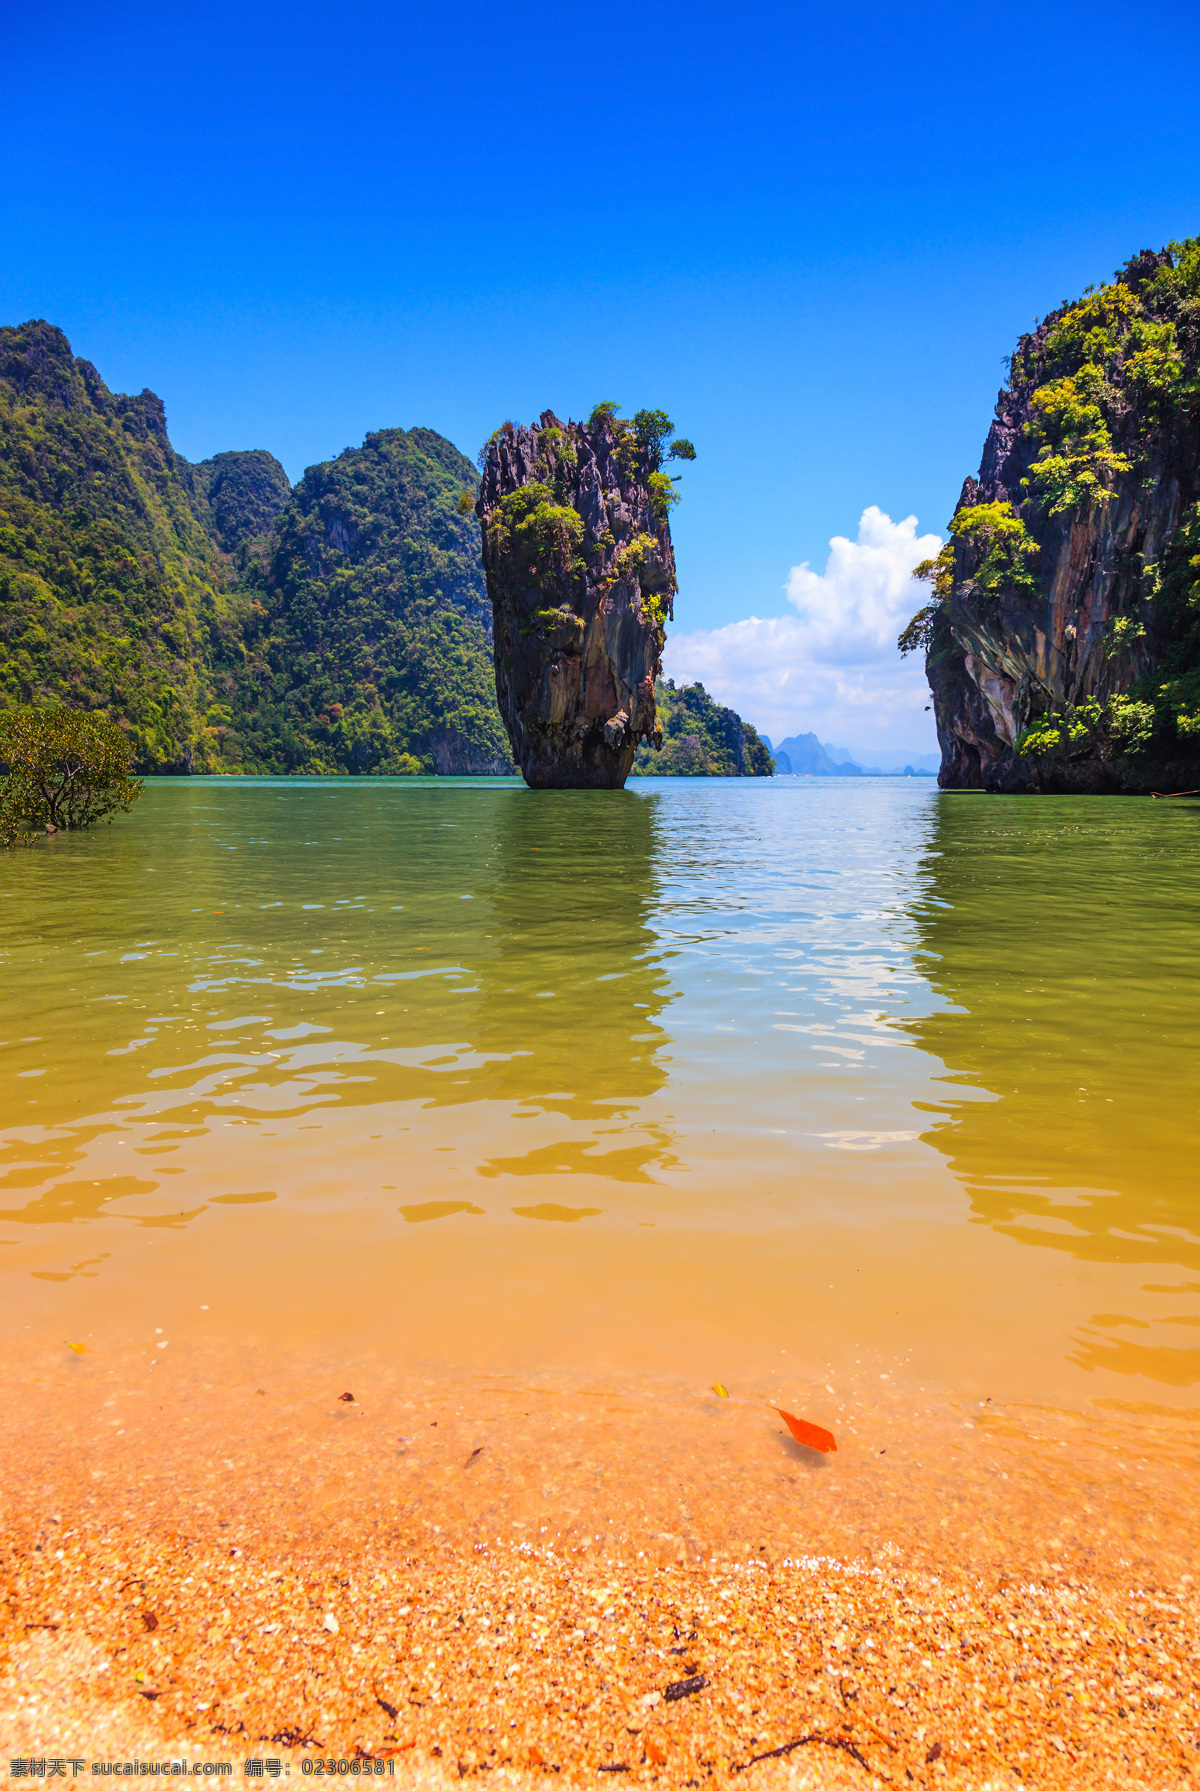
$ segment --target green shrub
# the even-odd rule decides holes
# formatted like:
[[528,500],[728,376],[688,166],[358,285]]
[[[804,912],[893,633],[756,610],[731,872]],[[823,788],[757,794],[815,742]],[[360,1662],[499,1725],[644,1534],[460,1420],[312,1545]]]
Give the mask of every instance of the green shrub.
[[103,716],[59,707],[27,707],[0,713],[0,761],[8,772],[0,788],[0,837],[6,844],[41,829],[78,829],[127,810],[142,792],[142,783],[131,776],[132,754],[128,740],[120,728]]
[[1107,628],[1106,655],[1111,661],[1136,643],[1146,638],[1146,630],[1144,624],[1132,615],[1124,614],[1113,617]]
[[1014,746],[1018,755],[1034,762],[1044,772],[1072,759],[1096,756],[1108,760],[1134,757],[1147,751],[1153,737],[1156,719],[1153,704],[1128,695],[1116,694],[1103,701],[1093,697],[1079,704],[1067,704],[1037,720],[1019,736]]
[[510,558],[528,567],[535,579],[539,579],[547,572],[581,572],[584,566],[579,551],[584,532],[583,520],[572,506],[554,503],[554,494],[548,486],[535,482],[521,487],[504,497],[489,522],[492,549],[498,558]]
[[646,482],[650,497],[651,508],[658,521],[666,521],[671,508],[679,502],[679,497],[674,488],[674,484],[671,478],[661,471],[651,471]]
[[593,431],[606,426],[612,427],[618,425],[617,413],[619,406],[616,402],[603,401],[595,405],[588,419],[587,428]]

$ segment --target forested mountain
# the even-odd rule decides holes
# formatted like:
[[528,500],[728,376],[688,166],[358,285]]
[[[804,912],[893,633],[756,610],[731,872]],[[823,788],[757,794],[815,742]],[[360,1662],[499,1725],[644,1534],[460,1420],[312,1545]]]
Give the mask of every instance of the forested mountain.
[[209,520],[207,499],[194,469],[170,448],[162,403],[149,391],[133,397],[110,393],[91,363],[74,359],[63,333],[42,321],[0,331],[0,700],[7,706],[51,696],[78,708],[103,709],[127,728],[141,767],[186,769],[193,760],[215,661],[236,652],[248,599],[238,597]]
[[213,720],[222,734],[224,756],[270,771],[491,773],[511,771],[507,742],[496,704],[490,642],[491,628],[474,514],[476,470],[448,441],[427,428],[371,433],[363,445],[306,472],[277,521],[266,566],[251,559],[244,582],[256,592],[245,634],[245,662],[237,676],[218,670]]
[[134,398],[110,392],[91,363],[75,359],[62,331],[39,321],[0,330],[0,707],[49,699],[106,713],[129,733],[141,771],[433,772],[509,770],[510,764],[492,679],[490,627],[473,505],[478,478],[470,462],[433,430],[384,430],[327,465],[310,468],[293,492],[281,465],[265,450],[224,453],[192,466],[169,445],[163,403],[148,390]]
[[658,716],[664,732],[661,752],[640,746],[632,774],[655,776],[771,776],[774,771],[774,759],[754,728],[734,711],[717,704],[701,683],[677,687],[672,679],[656,683],[655,694]]
[[[172,449],[160,398],[114,394],[54,325],[35,321],[0,331],[0,709],[47,701],[104,713],[126,730],[141,773],[500,773],[514,770],[495,694],[488,601],[474,507],[479,481],[473,464],[429,428],[381,430],[332,461],[310,468],[293,490],[281,464],[266,450],[230,451],[193,465]],[[699,688],[667,697],[665,752],[640,769],[702,776],[759,769],[766,750],[731,711],[720,711]]]

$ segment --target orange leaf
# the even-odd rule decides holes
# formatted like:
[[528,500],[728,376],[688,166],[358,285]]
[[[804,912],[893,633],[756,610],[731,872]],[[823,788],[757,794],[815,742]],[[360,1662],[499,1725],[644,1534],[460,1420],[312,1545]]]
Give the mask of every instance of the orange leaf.
[[775,1408],[784,1420],[794,1438],[800,1443],[810,1448],[823,1453],[836,1452],[837,1446],[835,1438],[828,1430],[799,1418],[779,1408]]

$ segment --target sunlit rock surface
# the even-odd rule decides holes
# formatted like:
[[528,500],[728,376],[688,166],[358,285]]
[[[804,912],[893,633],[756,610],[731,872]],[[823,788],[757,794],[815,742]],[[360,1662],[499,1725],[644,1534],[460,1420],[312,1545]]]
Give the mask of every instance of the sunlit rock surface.
[[934,577],[934,600],[901,638],[902,646],[924,645],[942,755],[941,786],[1016,791],[1176,790],[1200,786],[1200,366],[1200,242],[1136,256],[1109,285],[1053,312],[1018,343],[985,445],[978,477],[966,479]]
[[535,787],[622,787],[641,743],[660,741],[654,692],[677,580],[665,499],[651,484],[657,473],[646,454],[604,419],[597,427],[561,421],[547,410],[536,427],[506,424],[488,443],[477,512],[481,520],[484,564],[492,609],[498,703],[525,781]]

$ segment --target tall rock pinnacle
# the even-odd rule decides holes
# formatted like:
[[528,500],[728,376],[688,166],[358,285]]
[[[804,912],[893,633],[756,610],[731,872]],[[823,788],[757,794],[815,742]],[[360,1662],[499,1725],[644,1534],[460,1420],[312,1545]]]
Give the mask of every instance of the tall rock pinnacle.
[[616,418],[612,405],[601,405],[586,424],[561,421],[547,410],[536,427],[505,424],[488,442],[476,512],[482,524],[483,558],[494,621],[494,649],[498,700],[517,762],[532,788],[623,787],[640,741],[661,744],[654,692],[677,580],[668,519],[673,483],[661,469],[663,457],[694,458],[688,442],[665,444],[672,425],[660,412],[639,412],[630,425]]

